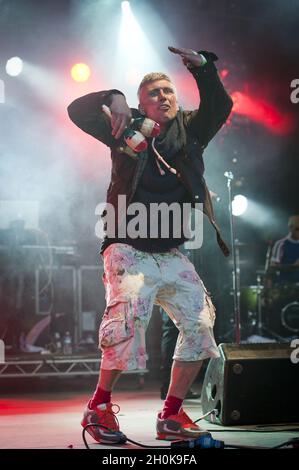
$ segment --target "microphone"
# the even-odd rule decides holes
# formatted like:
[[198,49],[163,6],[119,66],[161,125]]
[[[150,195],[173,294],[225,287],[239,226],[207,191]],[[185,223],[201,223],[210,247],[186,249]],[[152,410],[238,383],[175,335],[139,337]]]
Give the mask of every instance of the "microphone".
[[230,171],[226,171],[224,174],[225,177],[231,180],[235,179],[234,178],[234,176],[232,172]]

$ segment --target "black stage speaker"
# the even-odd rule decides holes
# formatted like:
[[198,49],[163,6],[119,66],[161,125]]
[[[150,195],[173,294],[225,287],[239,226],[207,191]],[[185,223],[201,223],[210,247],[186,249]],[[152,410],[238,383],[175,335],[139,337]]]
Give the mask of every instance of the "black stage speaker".
[[299,422],[299,364],[291,362],[291,353],[295,350],[287,343],[263,343],[259,344],[219,344],[220,357],[216,359],[211,359],[206,372],[202,389],[202,410],[204,414],[214,409],[218,409],[218,416],[213,422],[225,425],[280,423],[290,423]]

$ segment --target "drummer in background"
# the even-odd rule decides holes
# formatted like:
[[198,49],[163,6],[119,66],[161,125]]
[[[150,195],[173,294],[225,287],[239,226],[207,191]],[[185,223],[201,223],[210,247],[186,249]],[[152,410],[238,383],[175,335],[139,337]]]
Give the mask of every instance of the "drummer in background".
[[289,218],[288,224],[289,230],[288,235],[277,241],[274,245],[270,262],[270,266],[273,268],[277,268],[279,275],[275,282],[284,283],[299,283],[299,215],[294,215]]

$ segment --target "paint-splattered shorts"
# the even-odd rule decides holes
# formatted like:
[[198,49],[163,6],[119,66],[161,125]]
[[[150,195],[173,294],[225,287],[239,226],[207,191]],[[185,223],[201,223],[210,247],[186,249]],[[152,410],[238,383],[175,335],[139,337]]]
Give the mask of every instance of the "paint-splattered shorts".
[[145,369],[147,357],[145,343],[145,332],[150,319],[154,303],[160,305],[172,319],[179,330],[177,342],[173,358],[179,361],[195,361],[219,356],[213,333],[213,328],[215,317],[215,310],[211,300],[205,288],[192,263],[176,248],[172,249],[166,253],[150,253],[139,251],[126,244],[115,243],[108,246],[103,254],[104,270],[103,280],[106,291],[106,307],[99,330],[99,346],[102,352],[102,368],[124,370]]

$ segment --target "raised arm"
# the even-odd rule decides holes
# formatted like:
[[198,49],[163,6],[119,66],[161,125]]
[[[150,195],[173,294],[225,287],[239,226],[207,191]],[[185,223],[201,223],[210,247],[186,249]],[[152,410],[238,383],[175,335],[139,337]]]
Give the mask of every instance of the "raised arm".
[[215,54],[205,51],[196,52],[190,49],[186,49],[168,48],[173,52],[180,55],[184,63],[192,74],[196,81],[200,95],[200,104],[198,110],[191,113],[189,124],[191,132],[196,136],[203,147],[206,147],[209,142],[215,135],[227,119],[231,111],[233,103],[231,98],[226,91],[218,75],[214,62],[218,59]]

